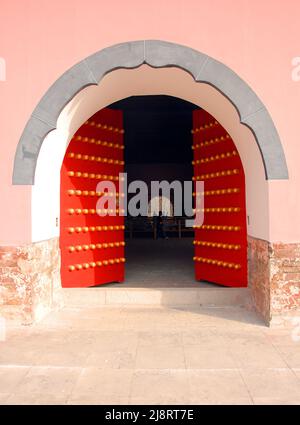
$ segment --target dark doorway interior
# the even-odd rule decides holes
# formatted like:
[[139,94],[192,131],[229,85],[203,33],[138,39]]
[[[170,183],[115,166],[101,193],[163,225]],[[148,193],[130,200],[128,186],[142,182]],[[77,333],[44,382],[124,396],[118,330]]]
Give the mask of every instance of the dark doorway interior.
[[[192,104],[177,98],[163,95],[159,96],[134,96],[112,104],[109,108],[122,109],[124,118],[125,170],[129,183],[135,180],[142,180],[147,183],[150,202],[151,196],[150,189],[151,181],[155,180],[171,182],[175,180],[183,181],[191,181],[193,174],[192,159],[192,111],[199,108]],[[126,217],[126,283],[135,286],[140,284],[144,286],[166,286],[195,285],[193,259],[193,229],[185,227],[185,217],[184,210],[180,216],[167,217],[164,221],[163,232],[158,231],[154,217]]]

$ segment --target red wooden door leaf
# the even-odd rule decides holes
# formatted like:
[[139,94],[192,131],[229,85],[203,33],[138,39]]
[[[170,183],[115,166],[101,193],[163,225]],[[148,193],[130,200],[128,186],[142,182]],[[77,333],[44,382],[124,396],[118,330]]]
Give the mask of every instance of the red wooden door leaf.
[[97,182],[108,181],[115,183],[115,191],[119,193],[119,173],[124,171],[123,119],[121,110],[102,109],[81,126],[72,139],[67,149],[61,170],[61,190],[60,199],[61,203],[60,228],[61,270],[62,287],[88,287],[116,281],[124,281],[124,216],[118,214],[118,202],[116,206],[117,214],[102,216],[97,215],[97,201],[101,195],[97,190]]
[[233,141],[226,131],[210,114],[202,110],[194,110],[193,115],[193,126],[194,180],[204,181],[204,221],[202,226],[196,226],[194,243],[195,247],[195,274],[196,280],[205,280],[226,286],[239,287],[247,286],[247,239],[245,193],[245,178],[242,163],[240,157]]

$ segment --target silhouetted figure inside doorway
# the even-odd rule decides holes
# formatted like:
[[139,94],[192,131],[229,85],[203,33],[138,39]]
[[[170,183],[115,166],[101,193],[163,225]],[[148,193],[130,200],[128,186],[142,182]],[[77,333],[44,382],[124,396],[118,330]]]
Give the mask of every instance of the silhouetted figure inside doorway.
[[156,225],[156,231],[157,239],[161,238],[164,239],[168,239],[167,235],[166,234],[166,218],[162,213],[160,210],[159,215],[154,217]]

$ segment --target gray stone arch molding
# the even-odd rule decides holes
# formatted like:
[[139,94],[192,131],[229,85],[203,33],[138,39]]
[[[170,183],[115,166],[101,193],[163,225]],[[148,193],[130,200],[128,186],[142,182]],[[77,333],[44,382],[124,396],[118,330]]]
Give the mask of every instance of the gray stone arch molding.
[[36,164],[40,149],[44,139],[48,133],[56,128],[56,124],[60,113],[66,105],[79,91],[90,85],[97,85],[107,73],[120,68],[136,68],[143,64],[147,64],[153,67],[178,67],[190,73],[196,81],[210,84],[226,96],[235,107],[239,114],[241,122],[249,127],[254,135],[260,150],[265,169],[266,179],[288,179],[288,172],[286,162],[279,136],[272,120],[264,105],[253,91],[241,78],[225,65],[206,55],[188,47],[163,41],[149,40],[122,43],[104,49],[86,58],[65,72],[48,90],[34,110],[24,130],[17,147],[14,163],[13,178],[13,185],[34,185],[34,179]]

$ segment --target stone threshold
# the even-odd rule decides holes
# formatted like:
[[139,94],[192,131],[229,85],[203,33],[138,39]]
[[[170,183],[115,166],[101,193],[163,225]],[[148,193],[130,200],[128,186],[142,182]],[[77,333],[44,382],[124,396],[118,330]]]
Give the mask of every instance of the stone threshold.
[[218,288],[159,288],[115,288],[101,287],[99,288],[63,288],[64,303],[66,307],[93,307],[107,305],[153,305],[178,306],[183,305],[206,306],[236,306],[251,307],[251,294],[249,288],[226,288],[222,287]]

